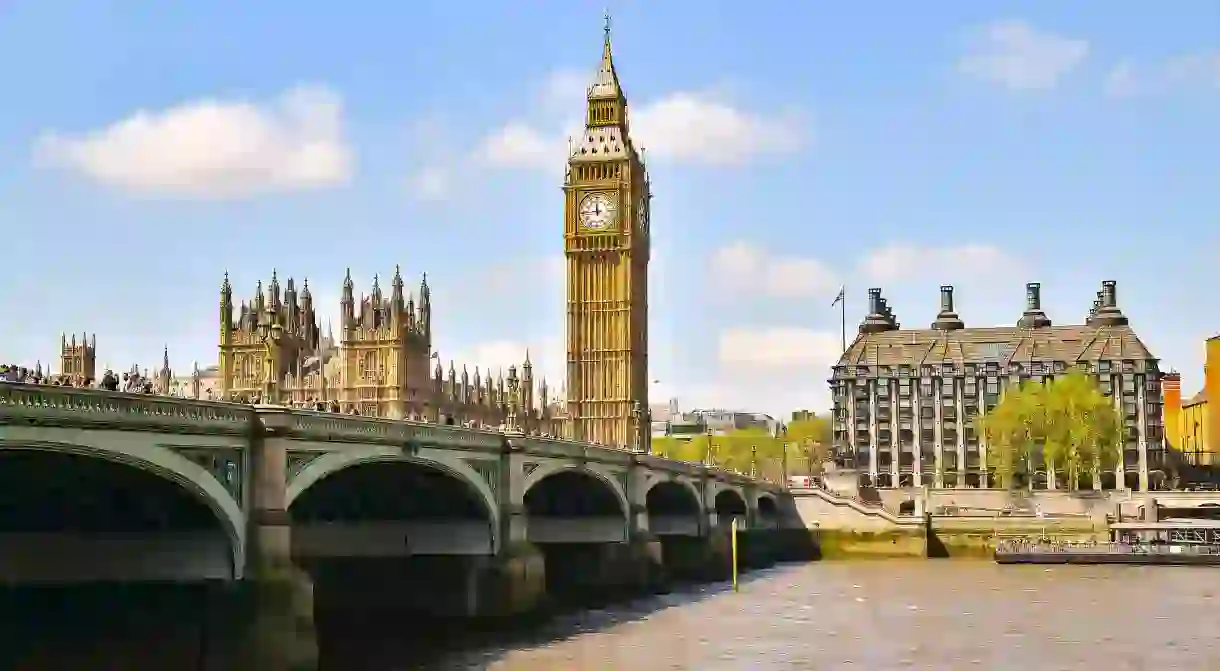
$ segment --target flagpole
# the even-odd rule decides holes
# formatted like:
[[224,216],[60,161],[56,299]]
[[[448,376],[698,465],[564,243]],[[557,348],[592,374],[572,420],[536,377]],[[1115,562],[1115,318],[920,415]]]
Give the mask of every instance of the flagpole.
[[[839,303],[840,303],[841,321],[841,339],[842,351],[846,353],[846,303],[845,298],[841,297]],[[843,296],[842,292],[840,296]]]
[[841,286],[839,291],[834,300],[832,307],[836,305],[840,306],[841,322],[841,340],[842,352],[846,352],[847,347],[846,342],[846,313],[845,286]]

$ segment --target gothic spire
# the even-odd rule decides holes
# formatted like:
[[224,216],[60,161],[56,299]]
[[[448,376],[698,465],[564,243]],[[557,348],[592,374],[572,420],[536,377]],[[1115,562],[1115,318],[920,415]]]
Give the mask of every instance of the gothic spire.
[[601,61],[592,86],[588,89],[588,98],[619,98],[622,94],[618,78],[613,63],[611,44],[611,18],[608,12],[604,15],[604,43]]

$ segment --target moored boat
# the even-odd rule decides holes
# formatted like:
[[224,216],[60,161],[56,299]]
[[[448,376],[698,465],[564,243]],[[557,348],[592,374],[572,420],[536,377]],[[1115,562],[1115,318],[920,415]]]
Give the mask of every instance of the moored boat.
[[1006,539],[998,542],[994,556],[996,562],[1002,564],[1114,564],[1137,565],[1220,565],[1220,520],[1202,519],[1170,519],[1156,522],[1120,522],[1109,525],[1110,537],[1108,542],[1085,543],[1057,541],[1053,539],[1027,540]]

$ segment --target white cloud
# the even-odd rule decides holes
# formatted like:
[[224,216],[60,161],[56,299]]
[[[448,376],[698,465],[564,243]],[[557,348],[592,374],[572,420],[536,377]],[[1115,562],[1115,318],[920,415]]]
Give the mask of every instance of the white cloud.
[[201,100],[158,111],[143,110],[98,130],[74,136],[48,131],[39,138],[35,150],[37,159],[49,165],[76,171],[98,182],[134,193],[205,198],[232,198],[265,192],[315,188],[347,181],[353,170],[353,154],[343,138],[342,103],[338,96],[325,88],[303,87],[286,92],[272,105],[262,106],[246,101]]
[[[509,367],[516,366],[520,377],[523,364],[528,353],[536,385],[546,380],[548,384],[548,395],[558,400],[566,378],[565,367],[566,352],[561,337],[546,337],[533,342],[510,340],[499,340],[477,343],[454,352],[452,358],[458,370],[464,365],[472,375],[476,366],[486,374],[507,376]],[[439,352],[444,367],[447,372],[450,358],[445,352]]]
[[796,327],[777,327],[763,329],[741,328],[730,329],[721,333],[718,344],[717,354],[720,364],[733,368],[755,368],[773,371],[778,370],[790,372],[795,368],[820,371],[834,364],[841,353],[841,342],[839,334]]
[[939,275],[941,281],[995,277],[1007,278],[1020,272],[1023,267],[1019,260],[1000,249],[991,245],[975,244],[941,248],[923,247],[899,243],[895,243],[869,252],[860,262],[860,272],[870,280],[878,282],[896,282],[917,279],[929,274]]
[[834,272],[817,259],[777,255],[772,255],[760,248],[741,241],[737,241],[715,251],[711,257],[710,270],[713,277],[727,289],[739,291],[761,292],[771,296],[790,298],[816,296],[832,292],[838,285],[838,278]]
[[1116,97],[1125,97],[1135,95],[1139,92],[1139,78],[1133,65],[1128,62],[1123,62],[1113,68],[1106,77],[1104,87],[1107,94]]
[[1174,90],[1205,89],[1220,90],[1220,50],[1175,56],[1157,63],[1141,65],[1138,69],[1130,62],[1123,62],[1112,69],[1106,81],[1105,89],[1108,94],[1119,97],[1127,97],[1138,94],[1161,93]]
[[684,390],[680,398],[686,406],[715,407],[737,410],[765,412],[785,419],[793,409],[806,408],[821,412],[831,407],[826,381],[830,374],[830,368],[841,356],[842,346],[839,334],[801,327],[763,327],[741,326],[727,329],[720,333],[717,344],[715,377],[711,380]]
[[419,199],[429,201],[437,201],[446,199],[450,195],[451,173],[446,167],[438,166],[427,166],[416,173],[411,177],[408,185],[411,192]]
[[[811,138],[807,125],[795,114],[768,115],[743,109],[717,95],[706,92],[678,91],[630,108],[632,135],[637,147],[646,148],[648,157],[682,164],[737,165],[761,155],[788,153],[802,148]],[[567,138],[579,134],[584,119],[571,115],[583,111],[585,90],[593,75],[563,70],[551,74],[543,83],[526,120],[511,121],[487,135],[477,145],[472,157],[476,162],[493,167],[553,170],[563,166]]]
[[741,109],[705,93],[691,92],[675,92],[637,110],[632,117],[632,132],[639,146],[646,147],[648,155],[675,162],[718,165],[736,165],[758,155],[786,153],[800,149],[809,138],[804,127],[795,116],[767,116]]
[[549,136],[545,135],[529,125],[521,122],[511,122],[483,139],[475,151],[475,157],[490,166],[500,168],[554,169],[562,163],[563,140],[556,135]]
[[1220,87],[1220,50],[1209,52],[1183,55],[1169,60],[1165,65],[1164,72],[1169,83],[1176,85],[1200,85],[1215,89]]
[[976,32],[970,41],[969,52],[960,58],[957,65],[961,73],[1014,90],[1043,90],[1055,87],[1063,77],[1083,63],[1089,52],[1089,44],[1086,40],[1070,38],[1036,30],[1026,22],[1019,20],[996,21]]

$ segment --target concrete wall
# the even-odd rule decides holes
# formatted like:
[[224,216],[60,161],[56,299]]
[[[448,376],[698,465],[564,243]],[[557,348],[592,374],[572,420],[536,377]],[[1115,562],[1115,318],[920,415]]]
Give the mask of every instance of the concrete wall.
[[920,521],[916,518],[902,519],[881,507],[870,507],[852,498],[841,497],[819,489],[791,490],[797,513],[807,528],[832,529],[860,531],[886,531],[919,525]]

